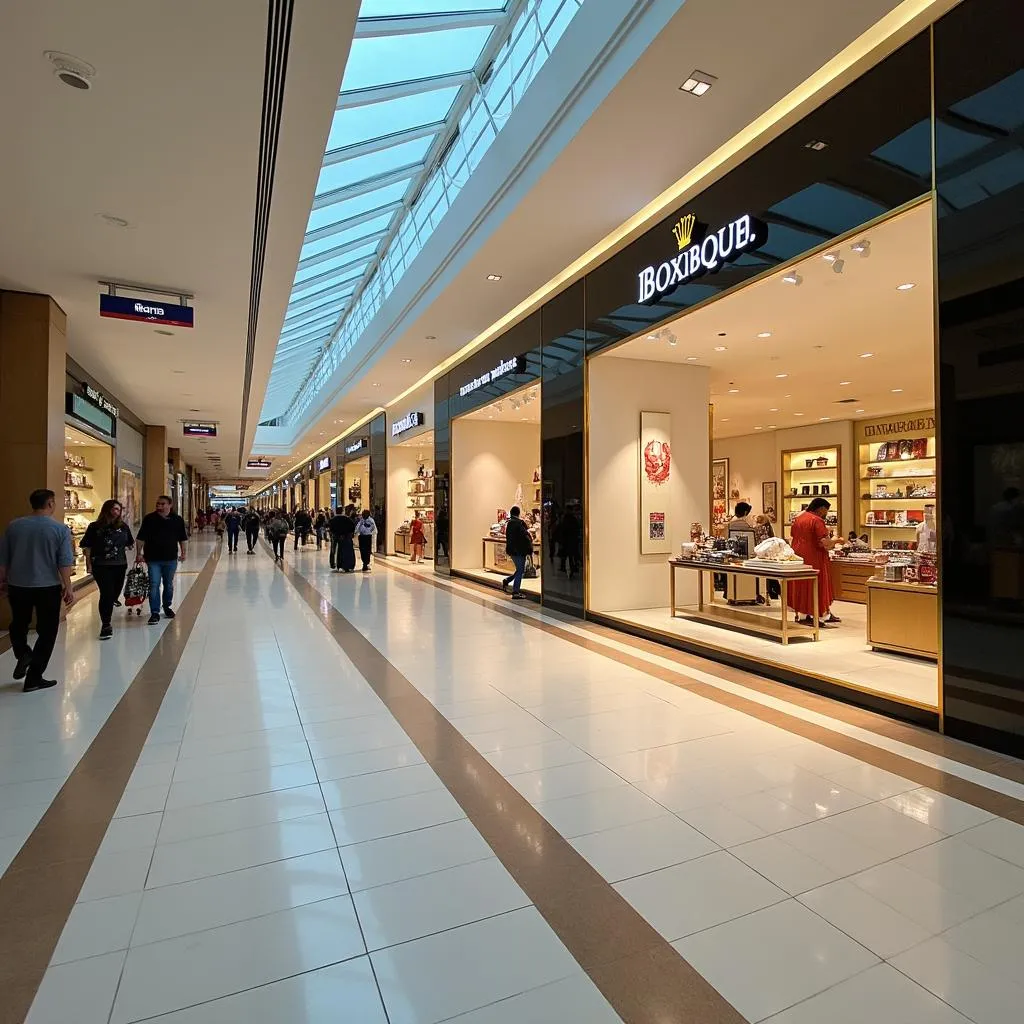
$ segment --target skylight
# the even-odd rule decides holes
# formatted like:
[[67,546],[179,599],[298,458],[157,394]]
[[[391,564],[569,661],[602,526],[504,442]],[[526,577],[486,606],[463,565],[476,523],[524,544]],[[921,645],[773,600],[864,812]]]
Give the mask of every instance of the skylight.
[[289,302],[260,419],[300,416],[337,362],[350,349],[450,205],[584,0],[362,0]]

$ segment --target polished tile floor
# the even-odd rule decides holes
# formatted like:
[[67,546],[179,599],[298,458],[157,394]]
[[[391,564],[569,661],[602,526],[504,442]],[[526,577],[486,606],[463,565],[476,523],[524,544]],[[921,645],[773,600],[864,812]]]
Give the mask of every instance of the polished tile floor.
[[[575,957],[571,923],[525,892],[513,869],[482,836],[483,822],[463,806],[290,577],[263,553],[223,555],[147,742],[60,937],[28,1018],[30,1024],[120,1024],[157,1019],[165,1023],[350,1024],[601,1024],[622,1019],[623,989],[643,979],[596,983]],[[616,657],[622,648],[610,641],[602,654],[537,627],[543,613],[533,606],[510,618],[504,599],[386,569],[344,577],[327,571],[326,556],[309,549],[286,554],[290,565],[396,668],[583,860],[747,1021],[777,1024],[1012,1024],[1024,1005],[1024,827],[721,702],[684,690]],[[0,689],[0,851],[13,857],[147,657],[159,631],[131,622],[110,645],[97,643],[95,608],[74,611],[54,662],[64,686],[36,696]],[[902,744],[900,754],[1024,801],[1024,787]],[[654,1008],[626,1019],[666,1022]],[[11,655],[0,656],[0,679],[9,679]],[[631,652],[654,669],[660,660]]]

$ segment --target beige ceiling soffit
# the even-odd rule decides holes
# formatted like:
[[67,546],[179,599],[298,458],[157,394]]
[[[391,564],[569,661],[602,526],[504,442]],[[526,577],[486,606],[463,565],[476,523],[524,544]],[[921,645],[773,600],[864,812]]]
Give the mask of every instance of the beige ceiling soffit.
[[301,464],[301,462],[314,460],[354,431],[360,428],[380,414],[386,412],[385,407],[379,406],[372,410],[361,419],[348,427],[308,456],[304,457],[294,464],[288,470],[273,480],[267,482],[259,491],[261,492],[283,480],[294,473],[296,466]]
[[905,0],[802,83],[634,215],[458,351],[441,362],[387,404],[393,405],[444,373],[515,324],[580,277],[622,249],[668,213],[725,174],[824,102],[954,7],[961,0]]

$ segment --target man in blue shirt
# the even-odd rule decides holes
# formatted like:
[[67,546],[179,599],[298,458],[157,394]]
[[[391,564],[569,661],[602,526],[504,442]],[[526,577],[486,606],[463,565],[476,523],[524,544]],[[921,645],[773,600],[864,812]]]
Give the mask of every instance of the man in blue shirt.
[[[11,607],[12,617],[9,633],[16,660],[14,680],[25,678],[24,693],[56,686],[57,681],[42,678],[52,653],[59,629],[61,602],[70,607],[75,599],[71,581],[71,574],[75,559],[70,529],[55,519],[55,492],[39,488],[29,496],[32,514],[12,521],[0,539],[0,592],[6,592]],[[34,647],[28,645],[28,629],[34,611],[36,617],[37,637]]]

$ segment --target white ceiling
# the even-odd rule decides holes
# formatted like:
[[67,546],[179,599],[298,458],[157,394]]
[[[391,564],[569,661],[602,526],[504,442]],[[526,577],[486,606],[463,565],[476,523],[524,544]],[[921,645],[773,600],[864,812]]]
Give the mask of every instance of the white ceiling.
[[[673,183],[899,4],[894,0],[863,0],[855,4],[829,5],[828,18],[822,18],[820,0],[779,0],[771,4],[752,4],[745,0],[688,0],[532,189],[520,196],[506,217],[425,312],[399,324],[395,342],[374,355],[323,416],[309,426],[286,464],[295,464],[377,406],[385,406],[444,359],[472,340]],[[694,67],[718,76],[718,83],[698,100],[679,91],[679,86]],[[485,280],[491,273],[502,275],[499,283]]]
[[[800,262],[793,268],[802,280],[798,286],[782,280],[790,271],[782,270],[686,314],[653,333],[639,336],[614,349],[606,356],[709,366],[715,437],[727,437],[836,419],[875,418],[893,413],[931,408],[934,404],[934,281],[932,253],[932,208],[928,202]],[[864,239],[870,242],[868,257],[857,256],[849,246]],[[843,259],[843,273],[837,274],[825,256]],[[900,284],[914,284],[911,290],[898,290]]]
[[[5,6],[0,42],[0,121],[6,158],[0,162],[0,287],[51,294],[68,315],[68,354],[146,422],[168,427],[168,443],[211,477],[237,477],[239,447],[249,451],[358,7],[358,0],[301,0],[296,4],[271,211],[246,438],[240,436],[267,29],[267,4],[244,0],[179,0],[169,7],[151,0],[129,4],[94,4],[68,0],[35,0]],[[157,336],[152,325],[98,318],[99,278],[110,278],[194,292],[196,328]],[[59,83],[42,53],[49,48],[68,52],[96,67],[93,89],[79,92]],[[219,437],[207,443],[181,437],[180,420],[219,420]],[[101,214],[126,219],[128,228],[110,227]],[[223,474],[209,458],[220,454]]]

